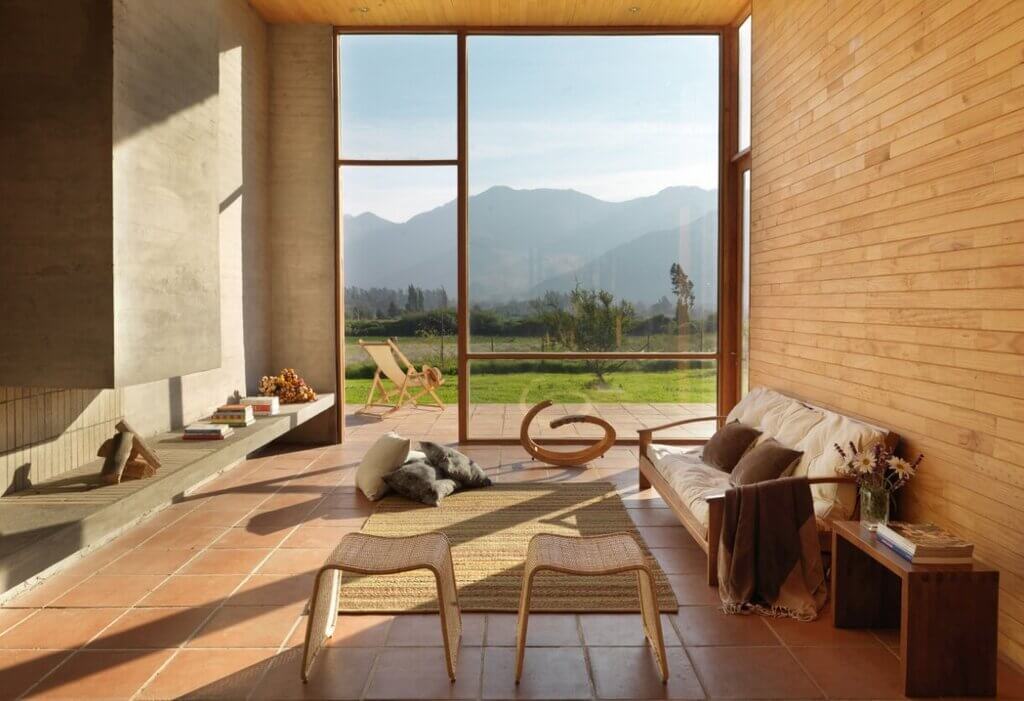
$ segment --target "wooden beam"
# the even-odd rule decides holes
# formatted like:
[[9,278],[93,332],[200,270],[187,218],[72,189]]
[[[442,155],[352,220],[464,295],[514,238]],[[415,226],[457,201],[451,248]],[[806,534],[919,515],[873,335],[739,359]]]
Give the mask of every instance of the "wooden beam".
[[457,170],[457,314],[458,336],[457,343],[458,359],[457,363],[458,385],[458,436],[460,441],[468,440],[469,395],[469,300],[468,201],[469,197],[468,176],[468,115],[467,36],[461,32],[457,39]]

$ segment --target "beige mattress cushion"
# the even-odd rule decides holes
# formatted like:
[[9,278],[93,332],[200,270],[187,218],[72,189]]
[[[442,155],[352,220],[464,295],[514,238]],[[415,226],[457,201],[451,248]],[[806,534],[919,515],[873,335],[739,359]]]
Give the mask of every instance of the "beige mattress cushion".
[[[841,460],[833,446],[837,442],[845,448],[852,441],[859,451],[884,439],[884,432],[872,426],[830,411],[808,406],[797,400],[765,387],[759,387],[750,391],[729,413],[727,422],[738,421],[763,431],[756,444],[772,438],[785,446],[805,453],[791,473],[795,476],[822,477],[835,475]],[[699,521],[707,528],[708,510],[703,497],[729,488],[728,474],[703,464],[700,459],[700,448],[655,445],[651,447],[650,455],[654,464]],[[811,486],[815,511],[820,527],[827,528],[827,521],[852,518],[856,506],[856,486],[827,484]]]
[[[852,441],[858,452],[884,440],[885,434],[880,430],[851,418],[826,410],[822,420],[796,445],[796,449],[804,451],[797,474],[809,477],[834,477],[843,460],[833,446],[837,443],[849,452],[848,446]],[[826,520],[845,520],[851,518],[855,512],[857,494],[855,484],[824,484],[811,486],[816,516]]]
[[723,492],[730,487],[728,473],[706,465],[700,459],[701,449],[685,446],[675,446],[652,444],[648,452],[651,462],[695,518],[703,526],[705,537],[708,525],[708,506],[704,498],[708,495]]

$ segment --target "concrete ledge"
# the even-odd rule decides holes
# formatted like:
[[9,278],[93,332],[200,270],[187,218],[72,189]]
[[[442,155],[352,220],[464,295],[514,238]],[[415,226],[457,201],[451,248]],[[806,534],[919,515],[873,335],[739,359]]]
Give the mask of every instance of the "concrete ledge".
[[243,459],[249,454],[335,405],[334,394],[325,394],[309,404],[283,405],[280,415],[269,417],[258,417],[252,426],[236,429],[231,437],[222,441],[183,441],[181,430],[147,438],[163,464],[154,477],[115,485],[103,485],[98,477],[103,460],[98,459],[58,478],[0,498],[0,592],[6,592],[81,551],[103,542],[147,514],[171,504],[203,481]]

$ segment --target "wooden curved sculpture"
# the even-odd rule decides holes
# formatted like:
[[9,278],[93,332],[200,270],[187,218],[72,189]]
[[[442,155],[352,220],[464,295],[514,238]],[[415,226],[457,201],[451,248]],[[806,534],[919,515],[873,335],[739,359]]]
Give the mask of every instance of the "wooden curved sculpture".
[[614,444],[616,437],[615,429],[606,421],[598,417],[587,415],[567,415],[550,422],[550,427],[555,428],[574,423],[589,423],[602,427],[606,434],[594,444],[580,450],[570,452],[552,451],[539,446],[529,435],[529,427],[533,419],[539,413],[553,404],[549,399],[537,404],[528,411],[521,424],[520,439],[522,445],[534,458],[550,464],[562,466],[582,465],[605,454]]

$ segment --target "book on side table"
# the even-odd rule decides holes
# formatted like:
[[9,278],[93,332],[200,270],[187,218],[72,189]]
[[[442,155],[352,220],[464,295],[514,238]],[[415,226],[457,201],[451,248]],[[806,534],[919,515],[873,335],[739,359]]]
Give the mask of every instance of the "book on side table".
[[885,525],[880,525],[876,533],[877,539],[912,564],[972,564],[973,545],[936,525],[929,523],[892,522]]

